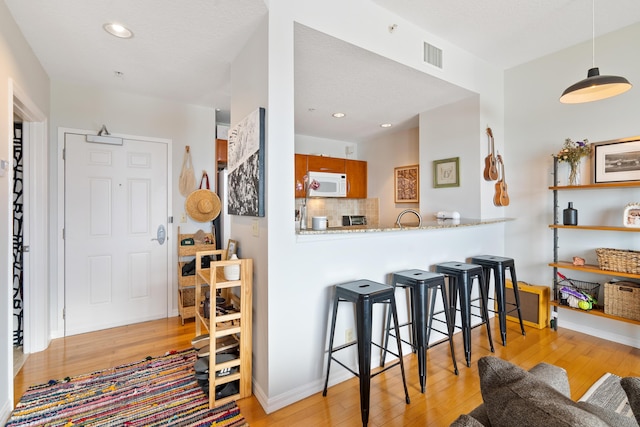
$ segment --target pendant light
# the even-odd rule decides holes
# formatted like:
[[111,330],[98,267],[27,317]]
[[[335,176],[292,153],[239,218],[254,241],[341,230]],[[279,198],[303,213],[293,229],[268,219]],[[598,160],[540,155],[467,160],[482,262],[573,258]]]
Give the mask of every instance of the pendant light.
[[615,96],[628,91],[632,86],[626,78],[618,76],[600,75],[599,68],[595,67],[595,0],[592,0],[592,68],[588,70],[587,78],[580,81],[572,85],[565,90],[560,98],[560,102],[569,104],[595,101]]

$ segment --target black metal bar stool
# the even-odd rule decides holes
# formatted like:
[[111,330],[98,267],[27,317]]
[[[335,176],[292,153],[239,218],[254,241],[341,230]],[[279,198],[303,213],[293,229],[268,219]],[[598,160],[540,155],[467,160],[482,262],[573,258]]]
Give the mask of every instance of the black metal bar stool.
[[[426,373],[426,351],[429,347],[429,339],[432,330],[446,335],[449,342],[454,371],[457,376],[458,372],[453,341],[449,307],[446,296],[444,275],[417,269],[412,269],[393,273],[392,278],[392,286],[410,289],[410,321],[397,327],[411,326],[412,332],[412,342],[403,341],[412,346],[417,353],[421,392],[425,393]],[[384,347],[380,366],[384,365],[386,350],[391,328],[391,312],[390,309],[387,313]],[[443,308],[441,312],[435,313],[435,295],[439,289],[442,297]],[[434,319],[445,324],[447,332],[441,331],[432,327]],[[444,322],[433,316],[444,312],[445,318]]]
[[[384,284],[377,283],[369,280],[363,279],[336,285],[332,314],[326,379],[322,396],[326,396],[330,371],[331,361],[334,360],[359,378],[360,388],[361,415],[363,426],[368,425],[370,398],[370,384],[371,378],[393,367],[400,365],[405,394],[406,403],[410,404],[410,400],[406,383],[400,337],[397,324],[397,315],[394,292],[394,287]],[[371,375],[371,346],[374,345],[382,349],[384,347],[372,342],[372,308],[374,303],[389,303],[394,320],[398,351],[398,361]],[[344,344],[335,348],[333,346],[338,306],[340,302],[351,302],[355,304],[356,320],[356,331],[357,341]],[[348,347],[357,343],[359,373],[353,370],[334,357],[333,353]]]
[[[484,281],[483,268],[479,265],[460,262],[446,262],[436,264],[436,272],[443,274],[448,277],[451,318],[455,319],[458,296],[460,300],[461,326],[463,337],[465,356],[467,366],[470,367],[471,361],[471,345],[470,341],[471,323],[471,315],[481,317],[486,326],[489,343],[491,352],[494,352],[494,348],[491,335],[491,328],[488,320],[487,297],[486,287]],[[471,314],[471,295],[473,282],[477,277],[479,284],[479,292],[481,301],[480,308],[481,315]],[[451,328],[455,327],[453,320]]]
[[[520,304],[518,285],[514,260],[511,258],[488,255],[481,255],[470,258],[472,263],[482,266],[484,274],[487,293],[490,285],[491,271],[493,271],[495,292],[495,300],[498,307],[497,311],[489,309],[498,313],[503,346],[506,345],[506,315],[511,312],[517,311],[519,321],[522,333],[522,335],[526,335],[522,319]],[[513,287],[515,304],[507,302],[506,293],[506,270],[509,269]],[[511,309],[507,311],[507,304],[512,305]],[[494,299],[489,296],[488,299]]]

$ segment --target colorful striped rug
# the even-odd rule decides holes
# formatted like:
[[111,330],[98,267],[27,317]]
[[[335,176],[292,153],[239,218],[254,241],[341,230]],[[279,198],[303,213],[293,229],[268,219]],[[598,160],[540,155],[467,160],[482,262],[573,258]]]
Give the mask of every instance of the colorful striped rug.
[[6,427],[38,426],[124,426],[128,427],[181,426],[185,427],[216,426],[233,427],[248,426],[234,401],[209,411],[208,399],[196,383],[193,367],[197,354],[193,349],[189,349],[121,366],[58,381],[53,380],[46,384],[31,386],[25,393],[12,413]]

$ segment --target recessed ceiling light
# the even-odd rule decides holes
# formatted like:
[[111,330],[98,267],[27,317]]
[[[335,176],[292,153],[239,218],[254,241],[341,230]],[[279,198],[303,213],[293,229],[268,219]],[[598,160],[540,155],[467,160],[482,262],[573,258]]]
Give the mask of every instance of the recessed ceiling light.
[[390,123],[384,123],[379,126],[383,128],[388,128],[392,127],[392,124]]
[[342,118],[346,116],[346,114],[345,113],[337,112],[335,113],[333,113],[332,116],[336,118]]
[[132,31],[125,27],[120,24],[114,23],[108,23],[103,25],[103,29],[109,33],[116,37],[121,38],[127,39],[133,37]]

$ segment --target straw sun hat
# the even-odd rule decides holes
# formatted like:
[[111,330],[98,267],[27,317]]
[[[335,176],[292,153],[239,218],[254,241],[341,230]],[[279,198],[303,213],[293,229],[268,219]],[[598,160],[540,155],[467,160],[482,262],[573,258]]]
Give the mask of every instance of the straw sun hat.
[[190,193],[185,202],[186,212],[192,219],[198,222],[206,222],[211,221],[218,217],[221,207],[221,203],[219,197],[213,192],[208,189],[199,189]]

